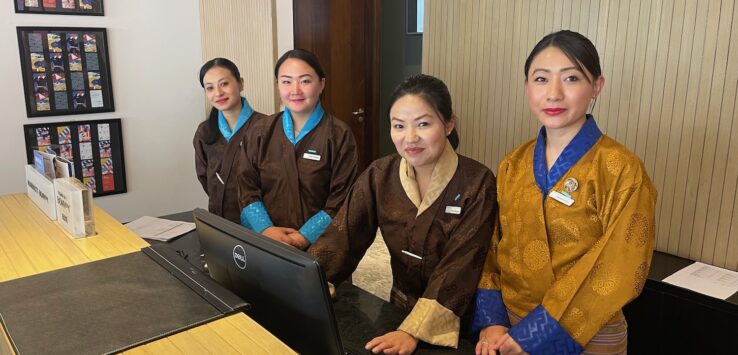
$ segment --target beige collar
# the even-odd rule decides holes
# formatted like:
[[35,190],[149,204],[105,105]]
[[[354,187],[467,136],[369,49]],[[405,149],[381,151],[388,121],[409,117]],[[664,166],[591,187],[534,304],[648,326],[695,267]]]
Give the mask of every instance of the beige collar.
[[430,185],[422,201],[421,200],[418,186],[414,170],[403,157],[401,160],[399,170],[400,181],[407,196],[418,209],[416,217],[425,211],[428,207],[434,203],[448,184],[457,170],[458,162],[458,156],[448,141],[447,141],[443,152],[436,163],[432,173]]

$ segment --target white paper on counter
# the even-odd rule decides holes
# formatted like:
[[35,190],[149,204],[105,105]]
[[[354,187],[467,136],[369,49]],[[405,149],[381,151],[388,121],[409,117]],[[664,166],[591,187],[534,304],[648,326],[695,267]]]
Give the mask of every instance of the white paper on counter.
[[128,228],[143,238],[164,241],[168,241],[171,239],[189,232],[195,229],[195,223],[179,221],[175,221],[148,216],[143,216],[125,225]]
[[733,271],[698,262],[696,262],[678,271],[664,279],[663,282],[669,283],[678,286],[713,297],[725,300],[738,291],[738,272]]

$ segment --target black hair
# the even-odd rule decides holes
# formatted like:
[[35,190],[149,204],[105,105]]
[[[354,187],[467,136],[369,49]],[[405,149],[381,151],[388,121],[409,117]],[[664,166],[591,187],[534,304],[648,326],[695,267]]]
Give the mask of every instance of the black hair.
[[[414,95],[421,98],[437,112],[440,114],[442,120],[446,123],[451,122],[454,118],[451,96],[446,84],[441,80],[433,76],[422,74],[418,74],[408,78],[396,87],[390,99],[389,111],[397,100],[407,95]],[[457,150],[460,140],[455,126],[452,131],[447,137],[453,148]]]
[[[593,44],[588,38],[577,32],[566,30],[550,33],[538,42],[529,55],[525,63],[525,76],[527,79],[532,61],[540,52],[549,47],[555,47],[560,49],[574,64],[579,71],[585,73],[582,66],[592,75],[592,80],[597,80],[602,74],[598,52]],[[585,76],[586,81],[590,81],[590,79]]]
[[[214,58],[205,63],[201,68],[199,75],[199,82],[204,89],[204,77],[209,70],[215,67],[221,67],[227,69],[233,76],[238,83],[241,79],[240,71],[237,66],[231,61],[225,58]],[[216,141],[219,132],[218,121],[218,111],[214,106],[211,110],[207,120],[208,122],[208,135],[204,141],[208,145],[212,144]]]
[[275,79],[277,78],[279,69],[284,62],[289,58],[293,58],[301,60],[307,63],[316,73],[319,79],[326,79],[325,73],[319,62],[317,56],[311,52],[304,49],[299,48],[295,48],[295,49],[285,52],[277,61],[275,65],[274,72]]

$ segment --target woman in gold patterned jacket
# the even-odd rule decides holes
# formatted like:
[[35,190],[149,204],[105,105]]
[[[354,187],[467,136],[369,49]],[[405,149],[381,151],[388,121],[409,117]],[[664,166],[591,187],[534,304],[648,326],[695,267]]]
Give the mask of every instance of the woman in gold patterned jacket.
[[502,160],[498,172],[499,228],[494,235],[476,297],[472,332],[480,331],[476,354],[574,354],[590,352],[601,354],[625,353],[627,343],[627,327],[621,308],[641,292],[648,272],[653,250],[656,191],[640,159],[622,145],[601,133],[593,116],[586,113],[605,85],[595,45],[579,33],[564,30],[547,35],[534,47],[525,64],[525,87],[530,109],[543,126],[537,138],[517,147]]

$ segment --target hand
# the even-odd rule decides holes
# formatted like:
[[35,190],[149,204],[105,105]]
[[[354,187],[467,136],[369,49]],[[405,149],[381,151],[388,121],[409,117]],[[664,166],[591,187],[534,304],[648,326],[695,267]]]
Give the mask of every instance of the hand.
[[523,351],[519,344],[508,334],[506,334],[500,338],[496,344],[497,349],[498,347],[500,355],[517,355],[528,354]]
[[290,239],[287,234],[297,232],[295,229],[291,228],[284,227],[270,226],[260,233],[270,238],[286,244],[292,245],[289,243]]
[[500,325],[493,325],[485,328],[480,332],[479,341],[476,346],[475,351],[475,355],[493,355],[497,354],[498,347],[496,345],[499,339],[506,335],[508,331],[508,328]]
[[365,349],[369,350],[373,353],[395,354],[404,355],[412,354],[415,350],[417,346],[418,340],[409,334],[401,330],[397,330],[375,338],[366,344]]
[[287,236],[288,240],[289,238],[288,244],[289,244],[299,249],[303,250],[307,249],[307,248],[310,244],[306,238],[298,231],[294,231],[296,232],[289,233]]

